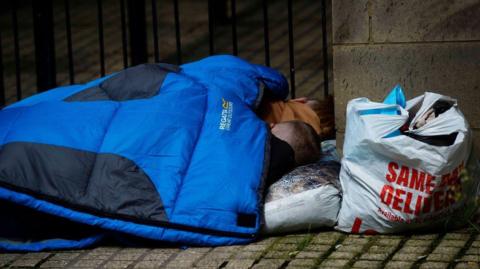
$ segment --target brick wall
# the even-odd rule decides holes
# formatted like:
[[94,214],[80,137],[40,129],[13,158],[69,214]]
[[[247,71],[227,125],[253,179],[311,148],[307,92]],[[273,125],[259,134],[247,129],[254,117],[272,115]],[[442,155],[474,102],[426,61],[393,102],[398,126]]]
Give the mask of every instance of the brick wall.
[[339,147],[343,146],[343,136],[345,128],[345,111],[347,102],[353,98],[364,96],[376,101],[381,101],[392,87],[397,83],[401,84],[409,99],[426,91],[432,91],[448,95],[458,99],[460,108],[466,116],[474,132],[476,141],[480,145],[480,1],[476,0],[451,1],[445,0],[333,0],[332,7],[333,51],[333,70],[337,134]]

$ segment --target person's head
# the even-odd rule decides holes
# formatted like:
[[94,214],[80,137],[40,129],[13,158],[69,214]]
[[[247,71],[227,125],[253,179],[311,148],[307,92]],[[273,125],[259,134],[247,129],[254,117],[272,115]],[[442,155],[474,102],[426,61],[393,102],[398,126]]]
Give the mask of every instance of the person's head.
[[328,96],[323,100],[313,99],[305,97],[296,98],[291,101],[302,103],[308,106],[317,116],[320,121],[321,129],[318,135],[323,139],[331,139],[335,134],[335,123],[333,105],[333,96]]
[[321,101],[317,99],[313,99],[306,97],[299,97],[301,98],[292,99],[292,101],[305,104],[306,105],[312,109],[319,118],[322,118],[324,115],[326,110],[324,106],[327,105],[327,102],[324,102],[323,106]]
[[294,152],[296,165],[303,165],[317,161],[321,153],[321,149],[318,136],[314,129],[310,125],[298,120],[294,120],[270,125],[272,134],[289,144],[292,148]]

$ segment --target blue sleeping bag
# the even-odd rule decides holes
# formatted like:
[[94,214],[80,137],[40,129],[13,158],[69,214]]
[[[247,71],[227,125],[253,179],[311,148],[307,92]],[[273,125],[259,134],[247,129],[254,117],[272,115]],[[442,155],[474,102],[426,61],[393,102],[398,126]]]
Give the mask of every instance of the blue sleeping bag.
[[268,166],[269,152],[269,131],[266,124],[258,118],[253,111],[263,94],[264,88],[283,100],[288,94],[288,85],[284,77],[273,69],[248,63],[234,56],[213,56],[181,67],[165,64],[146,64],[134,67],[85,84],[61,87],[31,97],[0,110],[0,249],[32,251],[61,248],[82,248],[97,242],[107,235],[142,238],[191,245],[218,245],[246,243],[255,239],[261,224],[262,187]]

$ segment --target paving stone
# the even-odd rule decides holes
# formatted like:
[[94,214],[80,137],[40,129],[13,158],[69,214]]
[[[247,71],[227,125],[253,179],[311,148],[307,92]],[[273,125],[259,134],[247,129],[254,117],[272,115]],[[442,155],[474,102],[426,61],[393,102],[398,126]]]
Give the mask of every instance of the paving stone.
[[78,257],[81,253],[54,253],[56,254],[49,258],[49,260],[72,260]]
[[382,261],[369,261],[359,260],[361,261],[357,261],[353,264],[352,268],[366,268],[370,269],[377,268],[381,267],[382,263]]
[[21,259],[42,260],[46,258],[51,255],[51,253],[39,252],[29,252],[31,253],[26,253]]
[[454,255],[458,253],[461,249],[460,247],[453,247],[437,246],[432,253],[437,254],[452,254]]
[[402,269],[409,268],[415,263],[412,261],[392,261],[394,260],[390,261],[385,265],[385,268],[392,269]]
[[249,268],[254,264],[255,260],[256,259],[237,259],[233,260],[230,260],[226,266],[225,268],[240,269],[246,268],[245,269]]
[[448,233],[444,235],[443,240],[463,240],[465,241],[467,240],[472,236],[468,233]]
[[297,259],[298,259],[313,258],[311,259],[320,258],[324,253],[325,252],[309,251],[301,251],[294,257]]
[[311,267],[315,265],[316,264],[316,260],[314,259],[310,259],[296,258],[289,263],[288,268],[296,266],[297,267]]
[[71,264],[72,268],[92,268],[100,266],[101,264],[105,262],[105,260],[93,259],[88,259],[86,260],[79,260],[72,265]]
[[102,268],[109,269],[122,269],[126,268],[134,262],[131,261],[109,261],[103,265]]
[[314,237],[311,241],[311,244],[330,245],[333,244],[339,240],[342,236],[342,234],[337,232],[329,232],[325,233],[320,233],[315,236]]
[[241,250],[244,251],[263,251],[269,248],[269,245],[255,245],[249,244],[251,245],[247,245]]
[[328,259],[351,259],[356,256],[356,253],[348,252],[338,251],[336,251],[332,253],[328,256]]
[[415,253],[396,253],[392,258],[393,261],[414,261],[419,260],[422,256],[422,255]]
[[10,254],[0,253],[0,266],[2,267],[7,265],[13,262],[13,260],[21,257],[23,255],[17,254]]
[[403,247],[422,247],[426,246],[429,247],[433,242],[433,240],[429,241],[430,240],[420,240],[414,239],[416,240],[409,239],[411,240],[407,240],[404,244]]
[[235,255],[235,259],[255,259],[253,260],[260,258],[262,254],[262,252],[243,251],[241,252],[240,252]]
[[134,265],[134,268],[139,269],[147,269],[160,268],[160,267],[162,263],[161,261],[149,260],[147,261],[143,260],[145,261],[140,261]]
[[444,269],[448,268],[449,263],[433,262],[426,262],[422,264],[421,264],[419,268],[422,269]]
[[229,258],[233,255],[232,253],[224,252],[214,252],[212,251],[203,257],[202,260],[211,259],[225,259],[225,260]]
[[476,247],[470,247],[466,252],[465,254],[480,255],[480,248]]
[[18,257],[22,256],[22,254],[18,254],[6,253],[0,253],[0,260],[12,260],[16,258],[20,258]]
[[343,267],[347,265],[349,261],[350,260],[344,259],[327,259],[320,264],[320,268],[333,267]]
[[272,250],[276,250],[293,251],[298,249],[298,244],[285,244],[281,243],[283,244],[276,244],[271,247]]
[[474,247],[479,247],[480,249],[480,239],[477,235],[477,238],[472,242],[471,246]]
[[451,253],[433,254],[429,254],[426,260],[429,261],[447,262],[448,262],[452,261],[457,253],[455,252],[456,253]]
[[310,244],[305,247],[304,250],[309,251],[325,252],[329,250],[329,249],[333,247],[330,245],[324,245]]
[[98,247],[90,251],[93,253],[112,254],[117,252],[123,248],[120,247]]
[[282,259],[261,259],[259,263],[256,264],[251,268],[256,269],[272,269],[279,268],[284,264],[286,260]]
[[309,235],[296,235],[294,236],[286,236],[286,237],[281,239],[281,243],[286,244],[290,243],[293,244],[298,244],[304,242],[307,238],[308,240]]
[[455,265],[455,269],[479,269],[480,267],[480,265],[476,262],[460,262]]
[[428,246],[404,246],[400,249],[399,249],[397,253],[404,253],[419,254],[423,254],[429,250],[431,248]]
[[368,243],[369,241],[369,239],[367,238],[356,238],[348,236],[341,244],[344,245],[364,245]]
[[[292,254],[290,254],[295,252],[289,251],[268,251],[264,256],[264,258],[270,259],[271,258],[277,258],[288,259],[290,258]],[[294,254],[293,256],[295,256]]]
[[122,261],[131,261],[139,259],[145,253],[132,253],[125,252],[117,254],[111,258],[113,259],[111,260]]
[[442,240],[438,246],[436,247],[457,247],[461,248],[466,244],[466,240]]
[[14,260],[16,261],[11,264],[11,267],[34,267],[42,261],[41,259],[22,259],[24,258],[20,259]]
[[439,235],[435,233],[436,234],[414,234],[410,236],[409,240],[434,240],[438,238],[439,236]]
[[401,240],[402,239],[392,238],[383,238],[375,241],[375,245],[388,246],[398,246],[400,244]]
[[174,254],[160,253],[150,253],[141,259],[144,261],[165,261]]
[[362,260],[363,260],[382,261],[386,259],[389,255],[388,251],[387,253],[366,253],[361,255],[360,258]]
[[475,262],[480,263],[480,255],[476,255],[477,254],[473,255],[466,255],[462,256],[459,260],[461,261],[470,262]]
[[[218,252],[226,252],[230,253],[239,251],[243,248],[245,248],[242,246],[222,246],[218,247],[215,247],[213,251]],[[263,245],[255,244],[250,244],[244,247],[254,246],[258,246],[259,248],[263,248]]]
[[[364,247],[363,245],[346,245],[340,244],[336,249],[337,251],[350,252],[354,253],[358,253],[362,251]],[[383,247],[382,248],[383,250]]]
[[196,263],[195,262],[195,267],[212,267],[217,268],[221,266],[222,264],[226,263],[227,259],[213,258],[209,258],[207,259],[203,259]]
[[180,252],[175,258],[167,263],[167,267],[173,267],[171,268],[178,267],[192,267],[192,265],[204,255],[203,253],[199,253],[191,252],[183,251],[185,252]]
[[62,268],[66,266],[71,261],[67,260],[48,260],[40,265],[40,268]]

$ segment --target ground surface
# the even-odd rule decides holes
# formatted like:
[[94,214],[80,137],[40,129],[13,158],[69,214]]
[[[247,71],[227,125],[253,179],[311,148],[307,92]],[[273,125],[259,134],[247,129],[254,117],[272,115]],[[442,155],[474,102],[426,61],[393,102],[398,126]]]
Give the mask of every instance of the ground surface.
[[209,248],[122,248],[117,246],[99,247],[87,250],[17,254],[0,254],[0,266],[6,267],[41,268],[225,268],[378,268],[479,268],[480,256],[480,236],[474,231],[466,229],[448,233],[401,236],[367,236],[351,235],[330,231],[274,237],[268,237],[250,245]]

